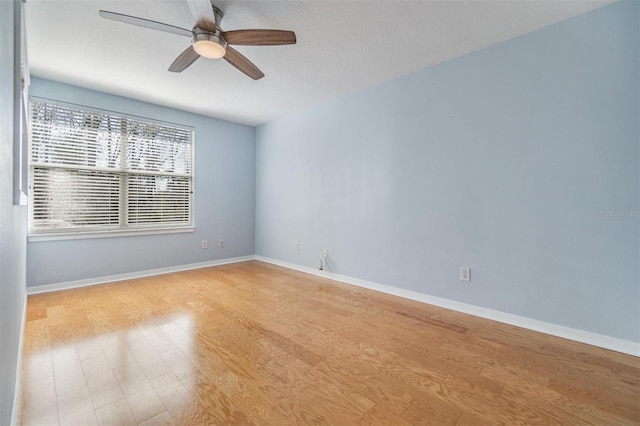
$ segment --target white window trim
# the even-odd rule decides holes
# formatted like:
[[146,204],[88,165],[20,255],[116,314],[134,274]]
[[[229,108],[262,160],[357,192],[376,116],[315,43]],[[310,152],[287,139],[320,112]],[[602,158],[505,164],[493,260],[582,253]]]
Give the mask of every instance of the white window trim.
[[[187,233],[191,233],[195,232],[196,215],[195,184],[196,186],[195,164],[196,154],[195,155],[196,143],[195,129],[193,126],[126,113],[99,108],[37,96],[29,96],[29,101],[44,102],[54,105],[58,105],[82,109],[86,111],[99,113],[114,114],[123,118],[127,118],[135,120],[143,120],[152,123],[174,126],[191,131],[192,136],[191,143],[191,185],[193,196],[191,199],[191,225],[155,228],[121,229],[116,230],[112,229],[103,231],[93,230],[89,231],[52,232],[46,234],[36,233],[27,233],[27,242],[39,242],[69,240],[103,238],[168,234]],[[31,147],[29,146],[28,150],[30,158]],[[31,164],[27,167],[31,171]]]
[[128,230],[97,231],[84,232],[48,234],[32,234],[28,235],[28,243],[37,242],[85,239],[122,237],[148,235],[187,233],[191,233],[195,232],[195,226],[187,226],[183,227],[163,228]]

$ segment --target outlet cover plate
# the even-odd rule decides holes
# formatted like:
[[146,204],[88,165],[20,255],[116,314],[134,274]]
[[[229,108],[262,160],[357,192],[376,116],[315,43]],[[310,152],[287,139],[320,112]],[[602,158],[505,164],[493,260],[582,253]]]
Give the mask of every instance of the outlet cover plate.
[[470,282],[470,268],[468,267],[463,267],[461,266],[459,270],[460,281]]

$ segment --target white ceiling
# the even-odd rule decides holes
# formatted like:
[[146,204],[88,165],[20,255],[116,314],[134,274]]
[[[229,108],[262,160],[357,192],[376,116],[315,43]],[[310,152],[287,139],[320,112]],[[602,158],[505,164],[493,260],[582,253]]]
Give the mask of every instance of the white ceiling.
[[101,9],[137,16],[191,29],[193,22],[185,0],[150,1],[48,0],[28,0],[26,7],[28,54],[32,75],[250,125],[259,125],[310,107],[529,32],[605,5],[613,1],[577,0],[566,1],[548,0],[458,1],[354,0],[350,1],[284,0],[273,1],[213,0],[225,13],[221,26],[226,30],[252,28],[272,28],[296,31],[298,44],[290,46],[256,47],[239,46],[235,47],[263,70],[267,77],[257,81],[251,80],[223,60],[209,60],[202,58],[179,75],[166,71],[177,55],[190,44],[189,38],[101,19],[97,12]]

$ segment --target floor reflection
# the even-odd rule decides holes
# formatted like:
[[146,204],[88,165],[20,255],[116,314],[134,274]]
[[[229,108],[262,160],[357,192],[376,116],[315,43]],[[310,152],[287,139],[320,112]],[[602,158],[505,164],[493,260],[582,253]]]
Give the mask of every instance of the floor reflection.
[[[66,338],[58,335],[53,343],[49,337],[49,318],[42,314],[27,324],[23,362],[23,390],[21,424],[46,425],[139,424],[152,419],[160,424],[169,424],[191,398],[193,391],[191,378],[197,371],[193,336],[194,314],[183,312],[153,319],[143,324],[75,339],[72,332],[66,334]],[[53,312],[51,323],[55,325],[55,317],[64,314],[61,304],[46,310]],[[34,306],[38,305],[38,296],[31,296],[29,303],[34,299]]]

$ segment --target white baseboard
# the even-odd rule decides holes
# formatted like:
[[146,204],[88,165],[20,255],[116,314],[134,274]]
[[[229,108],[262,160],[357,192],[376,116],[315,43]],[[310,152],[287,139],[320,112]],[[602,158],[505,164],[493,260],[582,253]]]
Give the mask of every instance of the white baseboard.
[[152,276],[195,269],[247,261],[256,259],[254,255],[210,261],[155,269],[114,275],[73,281],[27,287],[27,291],[29,295],[58,291],[121,281]]
[[428,295],[412,291],[377,283],[317,269],[256,255],[254,259],[321,277],[417,301],[476,316],[543,333],[599,347],[635,356],[640,358],[640,343],[581,330],[546,322],[452,300]]
[[27,310],[27,296],[25,292],[25,295],[23,305],[23,309],[19,341],[19,346],[18,359],[16,369],[16,381],[14,389],[14,397],[12,410],[10,424],[11,426],[18,425],[18,423],[21,405],[21,389],[22,367],[23,350]]

